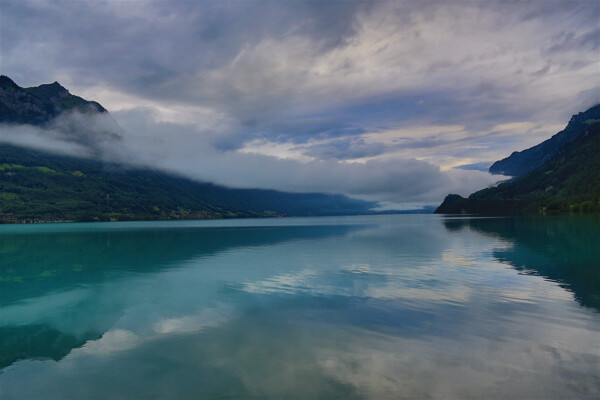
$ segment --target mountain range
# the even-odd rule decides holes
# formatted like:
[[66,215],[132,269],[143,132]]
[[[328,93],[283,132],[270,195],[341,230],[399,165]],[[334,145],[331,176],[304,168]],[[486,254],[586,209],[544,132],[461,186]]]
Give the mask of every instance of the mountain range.
[[[66,221],[100,221],[282,216],[334,215],[371,213],[378,204],[337,195],[314,193],[288,193],[272,190],[250,189],[234,189],[197,181],[149,168],[135,167],[122,162],[101,161],[89,155],[97,155],[99,143],[108,142],[118,145],[121,129],[101,104],[73,95],[57,82],[27,88],[21,87],[6,76],[0,76],[0,128],[15,125],[35,127],[50,135],[58,133],[65,143],[80,145],[89,150],[88,158],[64,155],[9,143],[0,136],[0,223]],[[435,213],[514,214],[600,211],[600,119],[600,104],[572,117],[565,128],[544,142],[494,163],[489,169],[490,173],[512,176],[511,180],[474,193],[467,198],[454,194],[448,195]],[[110,129],[91,129],[85,118],[104,118],[104,126],[110,125]]]
[[[369,213],[378,203],[353,199],[340,195],[313,193],[289,193],[272,190],[250,189],[234,189],[196,181],[154,169],[135,167],[124,163],[100,161],[96,159],[61,155],[18,145],[0,142],[0,223],[36,222],[182,219],[281,216],[332,215]],[[106,140],[119,142],[118,129],[103,131],[90,130],[84,122],[65,124],[64,115],[75,113],[91,116],[109,117],[107,110],[98,103],[73,95],[57,82],[28,88],[21,87],[6,76],[0,76],[0,123],[5,127],[11,125],[28,125],[50,130],[60,129],[62,138],[93,150],[96,142]]]
[[490,168],[490,172],[514,176],[512,180],[476,192],[465,198],[456,194],[449,194],[435,212],[443,214],[517,214],[595,212],[600,211],[600,128],[600,105],[596,105],[588,110],[573,116],[565,129],[540,144],[521,152],[515,152],[509,157],[495,163]]

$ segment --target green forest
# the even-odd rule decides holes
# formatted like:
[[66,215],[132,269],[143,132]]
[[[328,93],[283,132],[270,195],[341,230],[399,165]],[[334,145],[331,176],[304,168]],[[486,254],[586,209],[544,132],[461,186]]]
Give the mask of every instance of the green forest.
[[114,164],[47,153],[10,145],[2,144],[0,148],[0,222],[7,223],[57,221],[100,221],[190,219],[308,215],[333,215],[365,213],[376,204],[339,195],[286,193],[272,190],[246,189],[232,189],[200,182],[149,169],[140,169],[121,164]]

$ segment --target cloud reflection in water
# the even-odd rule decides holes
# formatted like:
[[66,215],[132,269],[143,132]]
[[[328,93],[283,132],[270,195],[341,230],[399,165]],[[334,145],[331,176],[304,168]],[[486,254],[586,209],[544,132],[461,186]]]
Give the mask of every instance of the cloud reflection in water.
[[[388,216],[355,220],[369,222],[367,229],[350,229],[344,233],[235,248],[206,257],[192,257],[171,268],[89,286],[95,296],[76,306],[99,315],[119,310],[118,315],[99,339],[93,338],[80,348],[75,348],[59,362],[31,360],[18,362],[2,372],[3,398],[141,397],[146,398],[365,398],[369,399],[426,398],[584,398],[597,396],[599,355],[597,350],[598,314],[576,303],[573,295],[556,283],[538,276],[521,274],[494,256],[520,246],[519,238],[491,237],[475,229],[448,230],[435,216]],[[48,316],[47,321],[69,332],[76,326],[63,323],[58,309],[55,320]],[[256,231],[248,228],[245,234],[256,235]]]

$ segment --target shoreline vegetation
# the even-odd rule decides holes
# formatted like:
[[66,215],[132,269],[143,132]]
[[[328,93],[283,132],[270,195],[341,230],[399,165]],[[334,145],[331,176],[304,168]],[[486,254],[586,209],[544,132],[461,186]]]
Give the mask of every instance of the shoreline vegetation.
[[267,215],[269,214],[259,215],[223,215],[203,213],[195,213],[188,210],[182,210],[180,211],[173,211],[167,215],[158,217],[140,218],[133,214],[103,215],[99,216],[95,215],[90,217],[84,217],[77,219],[58,219],[50,217],[46,218],[28,218],[19,220],[8,215],[0,215],[0,224],[32,224],[55,223],[69,223],[92,222],[116,222],[139,221],[164,221],[187,220],[206,220],[219,219],[242,218],[261,218],[284,217],[291,217],[291,215],[277,214]]

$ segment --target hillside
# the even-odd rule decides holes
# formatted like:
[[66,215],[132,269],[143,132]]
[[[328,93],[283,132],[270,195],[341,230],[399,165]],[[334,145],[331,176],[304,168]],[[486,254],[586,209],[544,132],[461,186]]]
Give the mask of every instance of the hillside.
[[467,199],[455,194],[447,196],[436,212],[450,214],[462,213],[489,214],[559,213],[574,212],[595,212],[600,211],[600,154],[600,123],[595,123],[587,128],[574,139],[563,145],[554,156],[532,171],[509,182],[473,193]]
[[0,222],[63,221],[67,220],[82,221],[177,219],[272,216],[277,215],[333,215],[363,213],[374,207],[374,203],[351,199],[340,195],[286,193],[270,190],[246,189],[231,189],[210,184],[197,182],[165,173],[146,169],[137,169],[121,164],[109,164],[91,160],[50,154],[10,145],[2,144],[0,148]]
[[490,173],[516,177],[521,176],[538,167],[558,153],[561,147],[578,137],[581,133],[585,131],[593,124],[600,122],[600,104],[585,111],[573,116],[564,130],[556,134],[549,139],[535,146],[520,152],[518,151],[514,152],[508,157],[498,161],[491,165],[489,169]]

